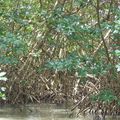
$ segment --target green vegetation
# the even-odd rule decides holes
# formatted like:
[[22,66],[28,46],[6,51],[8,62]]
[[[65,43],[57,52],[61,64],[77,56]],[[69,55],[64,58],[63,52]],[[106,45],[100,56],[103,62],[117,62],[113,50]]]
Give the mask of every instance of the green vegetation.
[[[84,112],[87,110],[91,111],[97,107],[96,111],[100,109],[106,113],[114,111],[119,115],[120,107],[120,93],[119,95],[120,87],[120,4],[119,0],[68,0],[0,0],[0,66],[1,70],[6,72],[7,82],[0,81],[0,98],[4,98],[6,93],[6,102],[13,104],[21,103],[21,104],[34,102],[48,102],[60,104],[66,102],[76,104],[73,108],[80,107],[80,112]],[[5,75],[2,71],[0,74],[0,80],[6,80]],[[4,92],[4,86],[6,89]]]

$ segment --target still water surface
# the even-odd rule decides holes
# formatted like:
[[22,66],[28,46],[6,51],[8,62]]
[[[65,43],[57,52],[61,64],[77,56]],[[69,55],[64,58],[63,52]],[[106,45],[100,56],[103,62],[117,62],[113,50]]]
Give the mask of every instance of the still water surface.
[[[0,106],[0,120],[93,120],[92,116],[88,116],[84,117],[83,116],[79,116],[79,118],[74,116],[75,112],[72,116],[70,116],[71,112],[69,108],[68,110],[65,106],[58,106],[51,104],[43,104],[39,105],[35,104],[37,105],[33,105],[19,106],[9,106],[11,105],[5,106]],[[110,120],[112,119],[107,119]]]

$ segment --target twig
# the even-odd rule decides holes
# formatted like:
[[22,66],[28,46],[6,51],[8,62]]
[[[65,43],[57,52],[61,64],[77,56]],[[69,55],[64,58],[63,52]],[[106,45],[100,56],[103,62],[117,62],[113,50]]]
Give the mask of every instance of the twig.
[[100,8],[99,3],[101,1],[97,0],[97,9],[96,7],[97,12],[97,16],[98,26],[100,30],[101,38],[102,41],[106,52],[106,56],[109,63],[111,61],[110,58],[107,46],[102,32],[100,21],[100,16],[99,12]]
[[78,103],[70,110],[72,111],[85,99],[88,95],[85,96],[81,99],[83,100],[78,101]]
[[[96,49],[93,53],[93,56],[95,56],[95,55],[101,47],[103,43],[103,41],[101,41]],[[112,30],[108,30],[108,31],[104,37],[104,40],[107,38],[111,31]]]
[[97,81],[101,81],[93,75],[91,74],[87,74],[87,77],[91,78]]

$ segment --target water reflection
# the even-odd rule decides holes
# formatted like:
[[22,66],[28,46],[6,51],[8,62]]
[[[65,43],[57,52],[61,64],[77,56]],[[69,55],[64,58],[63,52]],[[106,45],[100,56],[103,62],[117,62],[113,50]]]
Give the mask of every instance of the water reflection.
[[[64,106],[58,106],[51,104],[43,104],[39,105],[35,104],[35,105],[17,106],[11,106],[9,105],[1,107],[0,105],[0,120],[93,120],[93,116],[89,116],[91,115],[84,117],[83,116],[75,117],[74,113],[71,117],[70,115],[71,113],[70,109],[66,109],[66,107]],[[120,120],[119,116],[117,119],[111,119],[109,116],[107,120]]]
[[[84,117],[81,116],[81,118],[73,117],[71,117],[69,116],[71,112],[70,109],[66,109],[65,106],[59,106],[59,107],[55,105],[51,104],[43,104],[39,105],[27,105],[23,107],[24,106],[8,106],[0,107],[0,120],[86,120]],[[87,119],[87,120],[91,120],[92,119]]]

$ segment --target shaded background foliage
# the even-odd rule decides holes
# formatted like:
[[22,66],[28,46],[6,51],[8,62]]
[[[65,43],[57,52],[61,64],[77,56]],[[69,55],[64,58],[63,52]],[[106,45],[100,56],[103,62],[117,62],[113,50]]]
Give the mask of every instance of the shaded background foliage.
[[[114,110],[118,111],[120,102],[119,98],[120,82],[119,83],[120,75],[119,76],[120,68],[120,2],[117,0],[113,1],[103,0],[55,0],[23,0],[19,1],[15,0],[0,0],[0,65],[1,69],[7,72],[8,81],[6,83],[0,82],[2,85],[6,87],[6,94],[7,98],[6,102],[13,103],[21,103],[38,102],[45,101],[55,103],[63,103],[67,101],[74,103],[78,102],[73,109],[80,105],[81,111],[87,108],[90,110],[95,108],[97,102],[97,108],[106,111],[109,109]],[[115,106],[113,109],[111,106]],[[81,106],[84,104],[86,106]]]

